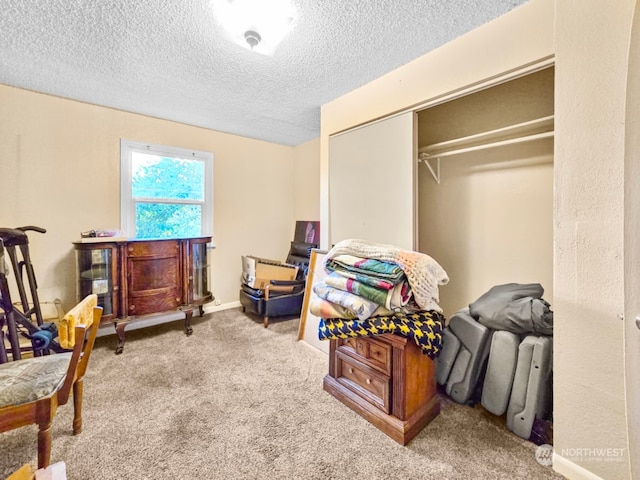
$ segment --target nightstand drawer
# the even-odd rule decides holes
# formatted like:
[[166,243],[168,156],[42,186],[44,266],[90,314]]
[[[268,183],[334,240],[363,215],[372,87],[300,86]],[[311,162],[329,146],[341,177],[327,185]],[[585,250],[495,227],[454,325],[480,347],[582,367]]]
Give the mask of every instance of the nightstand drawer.
[[392,348],[390,344],[383,343],[371,338],[350,338],[342,340],[338,349],[353,356],[358,360],[379,370],[386,375],[391,375],[392,352]]
[[338,350],[337,355],[337,380],[342,384],[368,401],[386,413],[390,413],[390,377],[383,374],[350,356]]

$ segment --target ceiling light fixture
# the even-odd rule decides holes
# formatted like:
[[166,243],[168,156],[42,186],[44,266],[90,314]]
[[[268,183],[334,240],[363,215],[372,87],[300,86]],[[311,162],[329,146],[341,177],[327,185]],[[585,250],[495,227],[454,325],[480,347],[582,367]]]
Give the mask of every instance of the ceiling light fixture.
[[223,28],[227,37],[235,43],[256,52],[269,56],[273,55],[276,49],[280,43],[293,27],[295,12],[290,0],[214,0],[215,13],[220,24]]
[[244,34],[246,41],[250,46],[251,50],[255,47],[260,43],[261,39],[261,38],[260,34],[252,30],[247,30]]

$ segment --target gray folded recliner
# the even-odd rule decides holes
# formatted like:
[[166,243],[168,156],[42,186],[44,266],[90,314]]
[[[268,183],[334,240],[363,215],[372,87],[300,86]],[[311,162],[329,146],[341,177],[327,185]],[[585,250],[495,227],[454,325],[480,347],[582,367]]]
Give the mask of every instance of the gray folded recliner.
[[470,314],[468,309],[463,309],[452,316],[445,334],[442,351],[437,360],[436,368],[437,374],[437,381],[442,385],[446,384],[446,393],[454,400],[459,403],[467,403],[473,394],[489,352],[489,341],[492,331],[475,320]]
[[535,420],[547,420],[552,404],[552,336],[553,314],[548,303],[541,298],[543,290],[540,284],[505,284],[495,286],[477,300],[451,317],[448,327],[443,333],[443,348],[436,360],[436,380],[439,385],[444,385],[447,394],[458,403],[468,403],[472,398],[480,381],[482,387],[481,404],[489,412],[499,416],[506,414],[507,428],[520,437],[531,440]]
[[451,331],[448,327],[443,332],[442,348],[440,354],[435,358],[436,370],[436,380],[439,385],[444,385],[446,384],[460,349],[461,342]]
[[551,384],[552,376],[552,337],[529,335],[519,344],[518,357],[507,414],[507,428],[522,438],[530,439],[532,427],[535,418],[544,418],[548,413],[551,406],[552,388]]
[[486,372],[482,389],[481,404],[488,411],[499,416],[503,415],[507,410],[510,400],[516,367],[518,359],[518,353],[521,340],[520,335],[506,331],[495,331],[492,336]]

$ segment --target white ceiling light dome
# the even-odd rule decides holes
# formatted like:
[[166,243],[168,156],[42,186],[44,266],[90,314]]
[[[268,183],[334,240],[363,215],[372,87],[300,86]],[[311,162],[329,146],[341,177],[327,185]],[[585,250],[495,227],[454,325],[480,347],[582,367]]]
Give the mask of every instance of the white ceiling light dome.
[[215,14],[226,35],[230,40],[239,45],[265,55],[272,56],[280,43],[293,28],[295,16],[295,9],[290,0],[214,0]]

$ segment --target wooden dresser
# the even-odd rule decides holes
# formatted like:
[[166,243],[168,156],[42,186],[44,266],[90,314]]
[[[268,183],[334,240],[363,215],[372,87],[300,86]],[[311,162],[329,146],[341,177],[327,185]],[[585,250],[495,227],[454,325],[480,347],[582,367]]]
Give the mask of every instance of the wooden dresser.
[[101,326],[113,324],[119,340],[115,353],[122,353],[125,340],[125,330],[128,325],[144,321],[151,324],[158,315],[179,311],[184,313],[185,331],[188,336],[192,333],[190,319],[195,308],[203,315],[203,304],[214,300],[208,289],[207,243],[211,241],[211,236],[179,239],[133,240],[108,242],[108,238],[94,243],[75,242],[77,273],[77,295],[79,299],[91,293],[97,294],[99,304],[103,309]]
[[392,334],[385,334],[380,336],[330,340],[329,373],[325,377],[323,383],[324,390],[328,392],[399,443],[405,445],[440,413],[440,405],[436,390],[435,365],[431,359],[422,353],[420,349],[412,340]]

